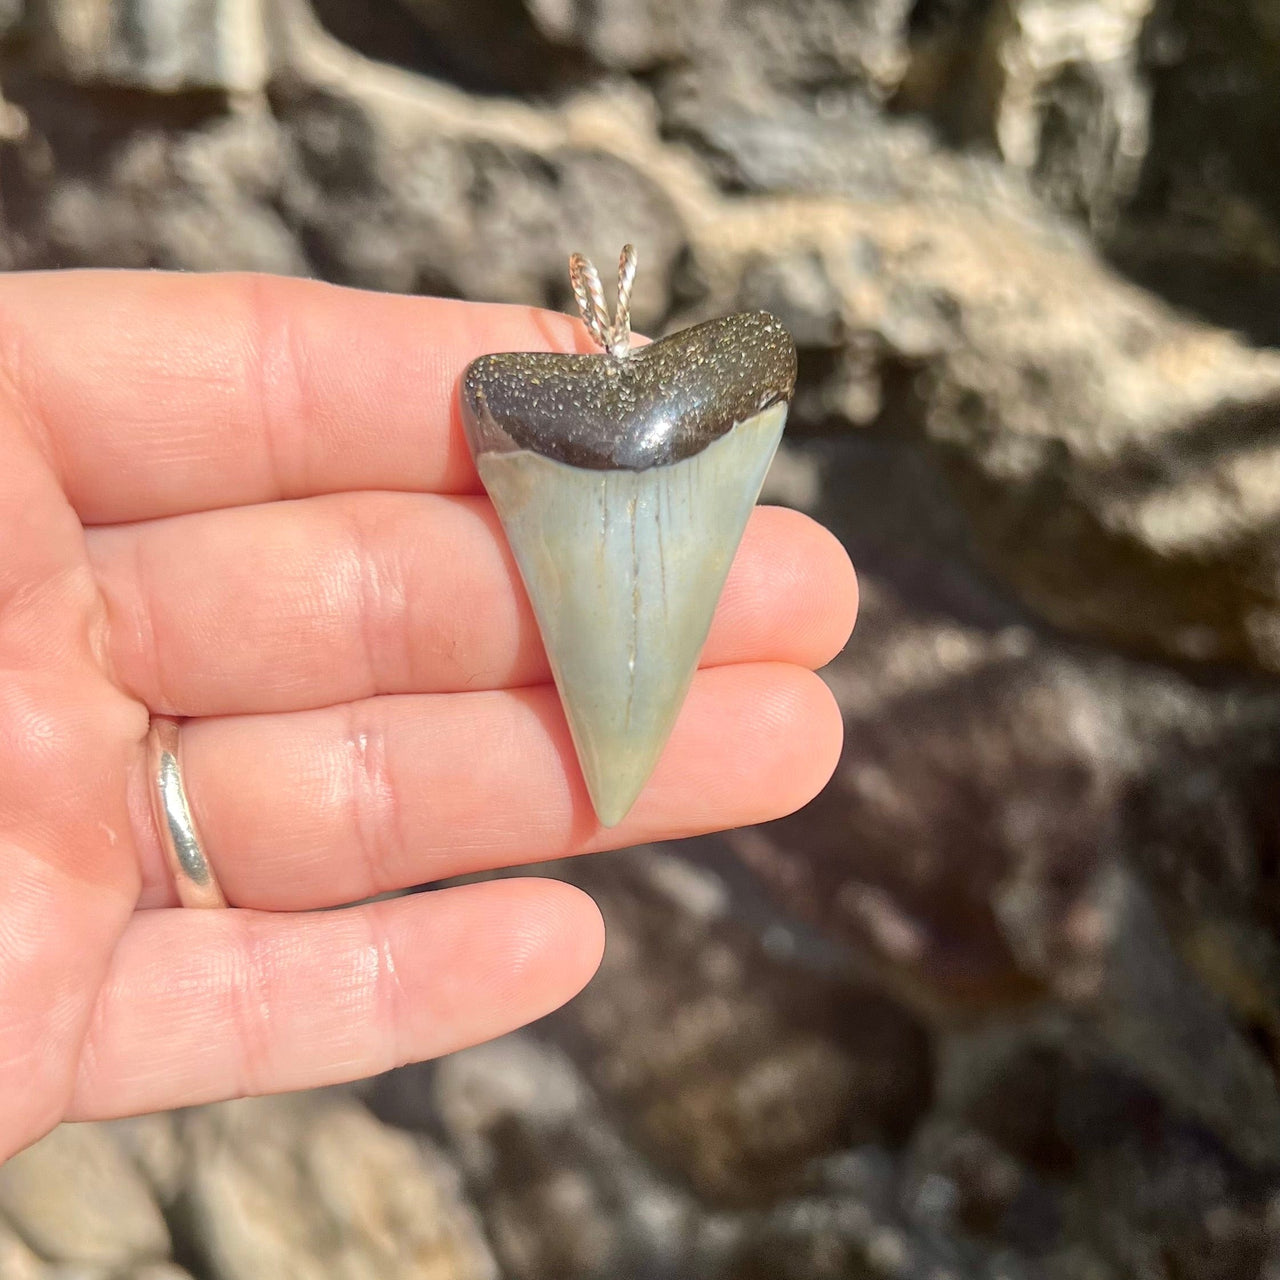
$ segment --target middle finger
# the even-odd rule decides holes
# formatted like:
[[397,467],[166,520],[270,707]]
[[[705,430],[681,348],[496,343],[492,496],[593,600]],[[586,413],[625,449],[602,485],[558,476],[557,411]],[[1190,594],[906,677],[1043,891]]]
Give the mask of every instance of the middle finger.
[[[125,688],[155,711],[182,717],[312,709],[386,693],[435,693],[518,687],[548,680],[546,660],[530,608],[491,505],[484,498],[363,492],[224,510],[87,530],[89,550],[108,612],[107,646],[112,673]],[[830,660],[845,641],[852,618],[854,576],[837,540],[807,517],[780,508],[755,511],[728,579],[704,654],[704,666],[771,659],[815,668]]]

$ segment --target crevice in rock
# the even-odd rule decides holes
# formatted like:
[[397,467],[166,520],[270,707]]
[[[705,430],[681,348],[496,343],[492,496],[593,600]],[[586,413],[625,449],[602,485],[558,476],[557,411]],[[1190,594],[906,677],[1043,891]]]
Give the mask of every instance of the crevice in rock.
[[436,4],[410,0],[311,0],[315,15],[331,35],[367,57],[439,79],[474,93],[558,98],[594,78],[600,71],[581,50],[553,41],[539,29],[520,0],[475,0],[465,4],[455,1]]
[[1191,317],[1234,331],[1258,347],[1280,347],[1280,266],[1271,267],[1252,261],[1246,253],[1221,254],[1219,244],[1193,234],[1184,244],[1169,244],[1169,237],[1158,228],[1145,227],[1138,218],[1127,218],[1103,249],[1110,263],[1125,276]]
[[63,79],[34,72],[6,60],[0,67],[0,82],[5,100],[22,109],[29,122],[29,133],[45,139],[56,155],[59,172],[72,172],[91,178],[103,176],[118,151],[140,132],[164,132],[176,135],[197,130],[229,114],[231,97],[223,90],[207,89],[158,94],[147,90],[107,85],[74,85]]
[[184,1190],[173,1203],[160,1206],[171,1236],[173,1261],[190,1273],[192,1280],[218,1280],[195,1222],[195,1216],[188,1201],[188,1193]]
[[1141,43],[1142,70],[1152,92],[1151,135],[1137,193],[1102,246],[1113,264],[1136,282],[1180,308],[1214,324],[1237,331],[1258,345],[1280,346],[1280,122],[1276,85],[1280,82],[1280,29],[1265,5],[1239,0],[1159,0],[1146,25]]
[[916,0],[907,19],[908,62],[901,80],[886,104],[890,113],[925,117],[943,140],[955,147],[992,147],[992,120],[999,89],[988,40],[990,13],[997,0]]

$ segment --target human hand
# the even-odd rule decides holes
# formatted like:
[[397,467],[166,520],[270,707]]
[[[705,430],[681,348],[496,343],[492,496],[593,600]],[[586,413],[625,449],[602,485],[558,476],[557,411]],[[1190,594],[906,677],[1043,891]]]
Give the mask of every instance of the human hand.
[[[536,310],[367,294],[271,277],[79,272],[0,278],[0,1159],[65,1119],[96,1118],[348,1080],[473,1044],[547,1013],[581,989],[601,958],[602,922],[588,897],[560,882],[521,877],[321,911],[443,877],[761,821],[805,804],[833,771],[842,733],[838,711],[813,669],[840,650],[852,625],[857,590],[844,550],[807,517],[774,508],[755,512],[722,598],[700,671],[656,775],[624,823],[606,831],[591,811],[529,607],[462,437],[454,395],[459,372],[477,354],[518,349],[590,349],[578,323]],[[182,716],[184,777],[207,850],[232,910],[180,909],[151,814],[145,746],[150,712]]]

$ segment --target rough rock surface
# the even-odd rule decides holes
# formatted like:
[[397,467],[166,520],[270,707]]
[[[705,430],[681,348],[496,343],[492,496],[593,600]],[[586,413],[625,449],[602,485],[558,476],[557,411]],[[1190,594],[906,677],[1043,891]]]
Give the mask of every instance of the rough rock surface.
[[28,52],[52,70],[82,84],[133,88],[162,93],[180,91],[260,91],[266,82],[270,57],[267,35],[269,7],[265,0],[232,0],[228,3],[210,3],[206,0],[119,0],[111,5],[74,0],[27,0],[22,22],[32,41]]
[[360,1106],[337,1100],[286,1099],[232,1103],[191,1116],[182,1135],[190,1169],[185,1191],[188,1226],[217,1280],[250,1280],[261,1275],[392,1280],[494,1280],[494,1267],[473,1220],[459,1198],[453,1169],[422,1143],[377,1125]]
[[380,1125],[359,1102],[339,1092],[253,1100],[105,1124],[62,1127],[0,1169],[0,1274],[7,1280],[183,1280],[188,1268],[202,1280],[257,1280],[264,1275],[290,1280],[495,1280],[497,1272],[479,1223],[461,1194],[457,1170],[430,1142]]
[[831,788],[804,812],[766,827],[554,868],[598,896],[611,931],[607,965],[586,995],[530,1033],[372,1082],[352,1098],[328,1093],[59,1132],[0,1171],[0,1275],[20,1277],[509,1276],[522,1280],[816,1280],[894,1276],[933,1280],[1273,1280],[1280,1275],[1280,118],[1280,20],[1265,0],[422,0],[14,0],[0,4],[0,253],[6,267],[89,264],[281,270],[376,288],[565,306],[568,250],[609,261],[626,238],[640,246],[637,324],[654,332],[739,307],[774,310],[796,334],[802,364],[793,428],[768,491],[835,527],[863,576],[860,632],[828,674],[846,716],[847,748]]
[[[41,1256],[55,1262],[97,1264],[105,1268],[140,1260],[165,1258],[170,1252],[169,1232],[143,1177],[102,1128],[91,1126],[62,1126],[40,1143],[0,1166],[0,1213],[14,1231]],[[74,1215],[64,1211],[67,1202],[78,1206]]]

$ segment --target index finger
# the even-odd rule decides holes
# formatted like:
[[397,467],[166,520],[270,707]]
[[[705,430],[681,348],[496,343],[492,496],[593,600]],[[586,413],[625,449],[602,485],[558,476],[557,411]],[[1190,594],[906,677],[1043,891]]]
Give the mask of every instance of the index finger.
[[201,275],[123,271],[70,271],[0,276],[0,369],[11,410],[36,438],[85,524],[133,521],[200,510],[359,489],[468,492],[479,488],[458,417],[454,386],[462,369],[475,356],[501,350],[589,350],[590,341],[577,320],[535,308],[376,294],[311,281],[249,274]]

